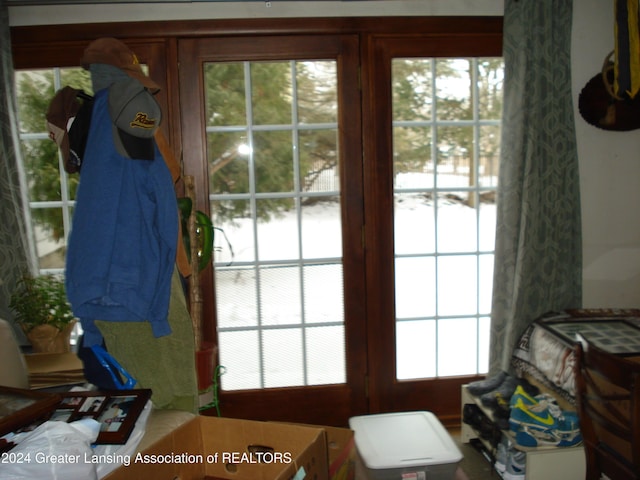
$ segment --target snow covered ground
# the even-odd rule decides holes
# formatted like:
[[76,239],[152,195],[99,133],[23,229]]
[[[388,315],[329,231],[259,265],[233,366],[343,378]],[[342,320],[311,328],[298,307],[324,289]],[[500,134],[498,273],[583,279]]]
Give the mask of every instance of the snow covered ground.
[[[261,283],[255,282],[256,270],[245,264],[256,258],[254,230],[250,219],[238,219],[232,224],[221,225],[234,251],[233,265],[227,266],[232,257],[223,235],[216,233],[216,243],[219,247],[216,280],[220,344],[220,363],[227,369],[221,380],[224,389],[237,389],[345,382],[345,354],[342,299],[342,272],[340,262],[340,228],[337,202],[327,202],[304,208],[300,216],[293,211],[258,227],[255,233],[260,246],[257,257],[268,264],[260,268]],[[493,251],[496,211],[494,203],[482,204],[479,210],[443,196],[438,198],[437,223],[433,200],[418,194],[404,194],[396,197],[395,238],[397,259],[396,264],[397,356],[397,377],[403,379],[483,373],[488,369],[489,316],[477,317],[477,312],[489,314],[493,271]],[[319,265],[301,268],[295,261],[301,248],[304,259],[323,259]],[[438,253],[446,254],[436,259],[433,255],[437,246]],[[300,291],[300,275],[303,275],[304,291]],[[305,303],[304,320],[301,315],[303,298]],[[445,318],[426,319],[437,315]],[[302,234],[298,236],[299,220]],[[313,328],[301,328],[303,323]],[[476,257],[478,251],[487,253]]]

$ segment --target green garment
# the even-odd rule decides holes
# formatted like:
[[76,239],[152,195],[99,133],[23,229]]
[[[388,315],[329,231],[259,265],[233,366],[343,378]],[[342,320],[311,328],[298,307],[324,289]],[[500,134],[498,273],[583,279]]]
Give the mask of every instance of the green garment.
[[178,271],[174,270],[172,281],[168,320],[173,333],[169,335],[157,338],[153,335],[150,324],[146,322],[112,322],[99,320],[95,322],[105,340],[107,350],[137,381],[136,388],[147,388],[152,390],[152,401],[155,408],[183,410],[194,413],[198,413],[198,393],[196,375],[194,334],[191,318],[187,308],[186,301]]

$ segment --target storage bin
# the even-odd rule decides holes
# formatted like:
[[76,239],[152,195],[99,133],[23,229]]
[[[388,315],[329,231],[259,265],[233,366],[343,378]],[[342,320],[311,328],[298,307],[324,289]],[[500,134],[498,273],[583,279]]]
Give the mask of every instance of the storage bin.
[[454,478],[457,467],[463,456],[446,430],[434,414],[427,411],[418,411],[357,416],[349,419],[350,428],[355,431],[355,443],[359,459],[356,470],[356,479],[367,480],[450,480]]

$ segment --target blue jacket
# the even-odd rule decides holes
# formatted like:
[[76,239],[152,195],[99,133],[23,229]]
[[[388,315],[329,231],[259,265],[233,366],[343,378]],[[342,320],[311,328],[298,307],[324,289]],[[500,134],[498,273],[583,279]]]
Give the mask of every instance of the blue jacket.
[[74,313],[80,320],[85,333],[84,345],[88,347],[102,342],[102,337],[93,320],[118,321],[149,321],[156,337],[171,334],[168,317],[172,273],[175,265],[178,231],[178,210],[172,177],[157,147],[154,161],[129,159],[117,153],[112,137],[112,124],[108,109],[108,88],[96,93],[76,202],[66,258],[66,291]]

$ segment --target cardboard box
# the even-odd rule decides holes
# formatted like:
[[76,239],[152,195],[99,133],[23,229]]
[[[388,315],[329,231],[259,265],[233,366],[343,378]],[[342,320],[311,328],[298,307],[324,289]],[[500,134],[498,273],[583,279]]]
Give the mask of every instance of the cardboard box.
[[329,480],[354,480],[355,476],[357,452],[356,451],[353,429],[311,424],[290,423],[285,424],[303,426],[323,429],[326,433],[329,470]]
[[329,476],[330,480],[353,480],[355,477],[356,461],[356,451],[353,430],[345,428],[330,427],[326,426],[324,427],[327,438],[327,446],[329,458]]
[[327,443],[324,429],[297,425],[202,416],[198,416],[178,428],[143,451],[131,456],[130,461],[107,476],[105,480],[129,480],[147,478],[173,480],[178,477],[182,480],[210,479],[221,480],[233,479],[238,480],[328,480]]
[[410,478],[420,480],[450,480],[454,478],[458,464],[463,457],[452,438],[432,412],[420,411],[358,416],[350,418],[350,426],[354,431],[358,457],[356,478],[364,478],[374,480],[393,480],[401,478]]

